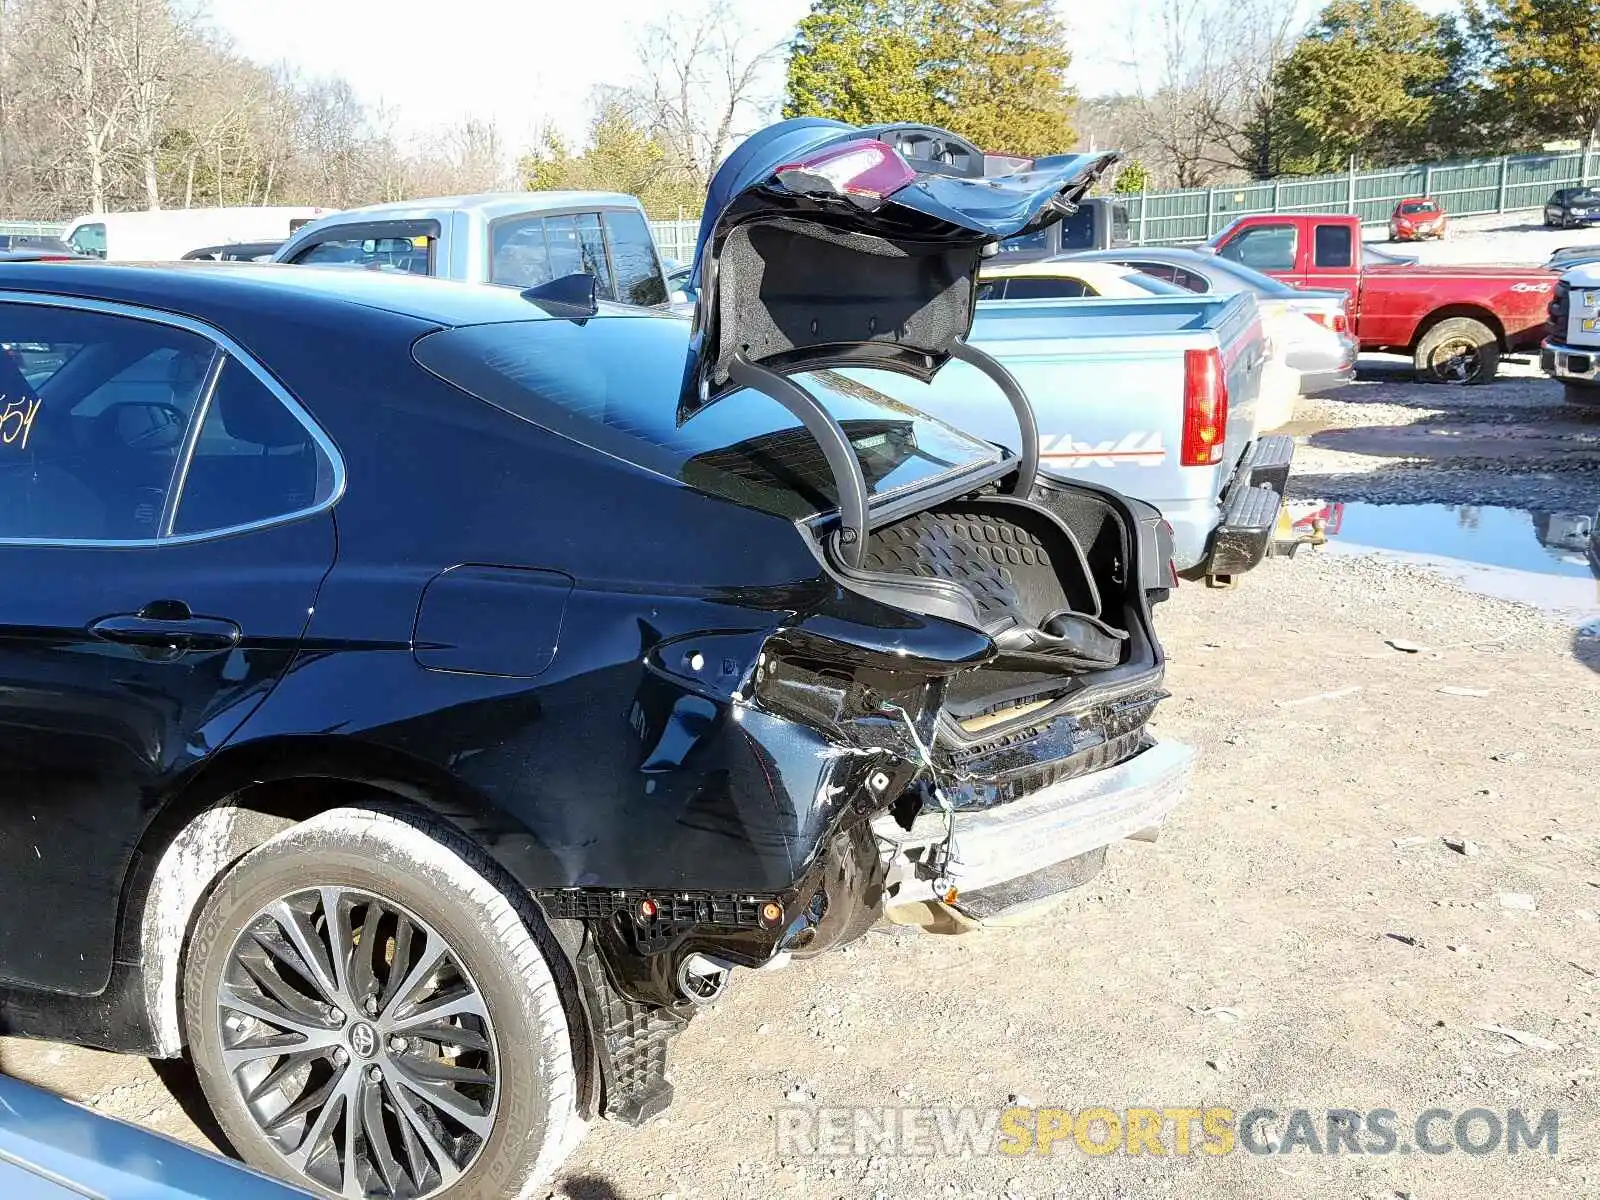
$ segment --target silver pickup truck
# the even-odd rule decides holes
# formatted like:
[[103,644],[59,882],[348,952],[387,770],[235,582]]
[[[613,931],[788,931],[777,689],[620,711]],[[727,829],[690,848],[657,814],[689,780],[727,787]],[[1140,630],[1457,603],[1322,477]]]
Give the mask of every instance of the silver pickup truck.
[[[1158,297],[1130,300],[1008,300],[979,302],[970,341],[1004,364],[1033,402],[1039,428],[1042,469],[1051,474],[1116,490],[1157,506],[1174,530],[1175,566],[1186,575],[1224,583],[1259,564],[1271,546],[1295,445],[1289,436],[1258,436],[1257,399],[1266,350],[1255,297],[1242,294],[1223,297]],[[1005,409],[994,402],[994,385],[963,363],[952,363],[930,386],[874,384],[966,431],[1014,448],[1019,436]]]
[[669,299],[661,260],[639,199],[627,194],[576,191],[526,191],[430,198],[375,205],[331,214],[302,228],[272,256],[275,262],[392,270],[459,281],[530,288],[576,272],[594,275],[600,299],[644,306],[662,305]]

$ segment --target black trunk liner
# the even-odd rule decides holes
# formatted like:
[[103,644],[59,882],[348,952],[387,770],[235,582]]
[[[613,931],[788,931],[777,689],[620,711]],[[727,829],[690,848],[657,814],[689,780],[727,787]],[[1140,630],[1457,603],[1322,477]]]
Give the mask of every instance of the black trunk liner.
[[975,598],[986,630],[1019,623],[1036,629],[1050,614],[1066,609],[1092,616],[1099,616],[1099,597],[1062,530],[1042,514],[1019,505],[1004,513],[967,505],[927,510],[873,533],[863,565],[864,570],[942,579],[962,585]]

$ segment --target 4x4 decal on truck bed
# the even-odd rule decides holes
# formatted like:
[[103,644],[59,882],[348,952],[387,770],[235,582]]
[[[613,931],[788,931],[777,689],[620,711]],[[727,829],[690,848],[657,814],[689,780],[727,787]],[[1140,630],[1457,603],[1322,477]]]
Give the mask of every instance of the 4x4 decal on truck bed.
[[1041,461],[1069,461],[1076,467],[1127,465],[1158,466],[1165,462],[1167,455],[1160,431],[1133,431],[1114,441],[1108,440],[1097,443],[1077,442],[1068,434],[1041,436]]

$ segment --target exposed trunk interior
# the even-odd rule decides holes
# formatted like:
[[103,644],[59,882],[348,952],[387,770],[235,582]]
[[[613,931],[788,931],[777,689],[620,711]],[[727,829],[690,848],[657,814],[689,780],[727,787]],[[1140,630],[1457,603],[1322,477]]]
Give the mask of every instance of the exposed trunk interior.
[[943,741],[964,752],[1060,713],[1060,700],[1124,680],[1131,683],[1158,665],[1135,561],[1133,530],[1114,502],[1099,491],[1043,480],[1029,502],[989,491],[944,502],[872,531],[860,569],[836,568],[854,590],[910,611],[956,620],[984,631],[1000,652],[989,665],[952,676],[943,689],[940,730]]

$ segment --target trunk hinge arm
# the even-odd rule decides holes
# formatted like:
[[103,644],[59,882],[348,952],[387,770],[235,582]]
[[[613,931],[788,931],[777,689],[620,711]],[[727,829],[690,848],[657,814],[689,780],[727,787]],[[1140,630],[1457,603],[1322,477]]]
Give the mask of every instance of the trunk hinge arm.
[[1020,452],[1018,478],[1011,490],[1012,495],[1025,499],[1030,496],[1040,467],[1040,441],[1036,417],[1030,401],[1012,374],[996,359],[980,349],[958,340],[951,347],[951,357],[967,363],[988,377],[998,385],[1013,408],[1020,430]]
[[799,419],[819,445],[835,480],[839,500],[840,526],[837,536],[839,556],[848,567],[860,567],[864,555],[868,529],[867,486],[862,468],[853,446],[843,428],[815,397],[790,379],[750,361],[740,353],[734,355],[728,366],[728,377],[739,385],[766,394]]

